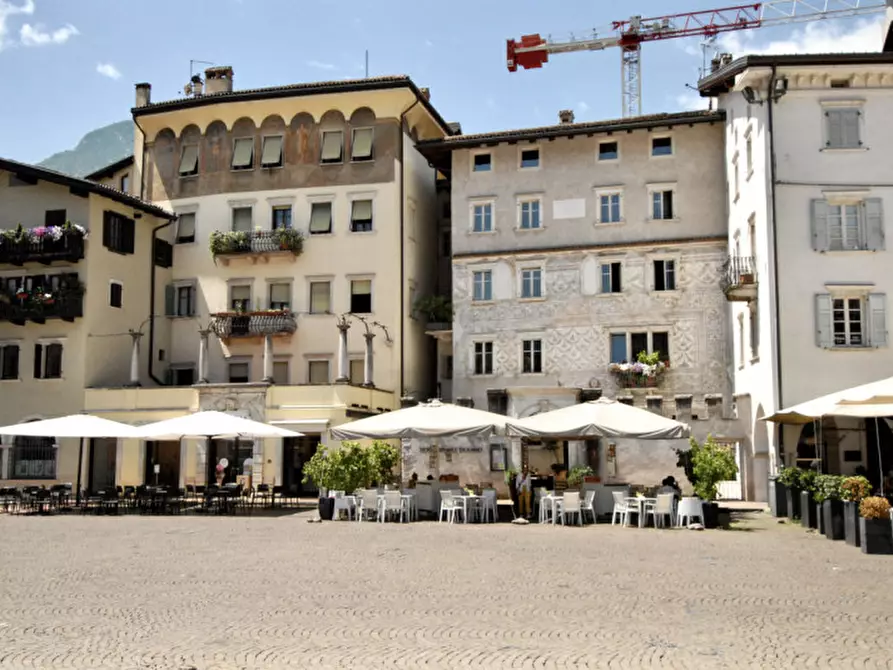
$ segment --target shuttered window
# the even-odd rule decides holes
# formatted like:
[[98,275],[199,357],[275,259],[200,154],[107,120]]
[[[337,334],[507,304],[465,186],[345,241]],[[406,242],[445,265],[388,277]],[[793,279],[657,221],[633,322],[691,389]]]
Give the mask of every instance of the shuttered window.
[[843,108],[839,109],[826,109],[824,113],[826,121],[826,136],[825,147],[831,149],[846,149],[859,148],[863,145],[860,136],[860,128],[861,110],[850,108]]
[[62,376],[62,367],[63,345],[59,343],[52,343],[50,344],[35,344],[34,353],[34,366],[33,370],[35,379],[60,379]]
[[198,170],[198,158],[199,150],[198,145],[185,145],[182,150],[179,171],[180,176],[188,176],[197,174]]
[[287,283],[270,284],[270,309],[289,309],[291,305],[291,285]]
[[330,379],[329,362],[328,360],[318,360],[316,361],[309,361],[308,366],[308,380],[310,384],[328,384]]
[[273,366],[273,383],[279,385],[285,385],[289,384],[289,361],[274,361]]
[[103,219],[103,245],[111,251],[122,254],[133,254],[135,250],[135,224],[133,220],[115,212],[105,211]]
[[321,163],[338,163],[342,161],[343,155],[343,135],[342,131],[325,131],[322,135]]
[[235,232],[251,232],[252,228],[252,207],[237,207],[232,209],[232,230]]
[[239,170],[251,169],[253,167],[254,145],[254,138],[238,138],[234,140],[234,145],[232,163],[232,169]]
[[191,283],[183,283],[185,284],[168,285],[165,289],[165,315],[171,317],[187,317],[195,315],[196,301],[196,292],[195,285]]
[[247,285],[235,285],[230,287],[230,307],[235,311],[250,311],[251,295],[251,287]]
[[363,314],[372,312],[372,280],[351,280],[351,299],[350,312]]
[[195,233],[196,213],[184,213],[179,215],[177,231],[176,243],[179,244],[191,243],[195,241]]
[[882,200],[878,198],[868,198],[861,202],[843,203],[830,203],[826,200],[816,199],[811,202],[811,220],[813,249],[820,252],[831,251],[845,251],[860,250],[877,251],[885,249],[885,236]]
[[317,202],[312,204],[309,231],[312,234],[324,234],[332,232],[332,202]]
[[351,232],[370,232],[373,228],[373,208],[371,200],[356,200],[352,202],[351,223]]
[[12,344],[0,346],[0,379],[7,380],[15,380],[19,378],[19,356],[20,350],[18,345]]
[[271,136],[263,138],[262,158],[261,161],[262,167],[280,167],[283,163],[282,155],[283,153],[283,136]]
[[373,158],[373,128],[360,128],[354,130],[353,134],[351,152],[351,160],[355,161],[370,160]]
[[349,374],[350,384],[359,386],[363,384],[365,380],[365,364],[364,359],[353,359],[349,361]]
[[331,285],[329,281],[310,282],[310,313],[316,314],[323,313],[331,313],[331,302],[330,298],[331,290]]
[[886,294],[847,295],[817,294],[815,298],[816,344],[822,348],[871,347],[887,346],[886,308]]

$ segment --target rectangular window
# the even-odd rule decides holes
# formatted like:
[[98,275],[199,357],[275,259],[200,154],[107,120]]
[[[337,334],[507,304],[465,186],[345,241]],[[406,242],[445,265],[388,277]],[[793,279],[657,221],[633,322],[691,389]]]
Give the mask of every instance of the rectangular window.
[[310,313],[314,314],[331,313],[331,303],[330,299],[331,289],[331,285],[329,281],[315,281],[310,283]]
[[310,384],[326,384],[330,383],[330,364],[328,360],[316,360],[308,362],[308,380]]
[[746,160],[747,178],[749,178],[753,172],[753,146],[752,137],[749,133],[746,138],[745,146],[746,156]]
[[109,305],[114,308],[122,308],[123,304],[123,287],[122,283],[116,281],[112,281],[109,286]]
[[8,344],[0,346],[0,379],[5,380],[15,380],[19,379],[19,357],[20,349],[18,345],[12,344]]
[[520,228],[525,230],[534,229],[539,229],[541,226],[540,211],[541,208],[540,199],[523,201],[520,204],[521,211]]
[[474,345],[474,374],[478,375],[493,374],[493,342],[476,342]]
[[885,248],[885,240],[882,201],[880,198],[868,198],[859,203],[830,203],[825,200],[812,200],[812,226],[813,248],[818,251],[881,250]]
[[665,190],[661,191],[654,191],[652,194],[652,219],[659,220],[670,220],[674,218],[673,199],[674,194],[672,190]]
[[832,322],[834,337],[833,342],[835,346],[862,346],[866,345],[864,334],[864,324],[863,299],[858,297],[836,298],[832,300]]
[[233,362],[228,365],[228,379],[229,383],[249,383],[250,368],[249,363],[245,362]]
[[59,343],[54,343],[50,344],[35,344],[34,353],[34,379],[60,379],[62,375],[62,367],[63,345]]
[[105,211],[103,217],[103,246],[116,253],[125,254],[135,254],[135,224],[133,220],[115,212]]
[[522,269],[521,278],[521,298],[541,298],[543,294],[542,285],[542,271],[540,268]]
[[671,260],[654,260],[654,286],[656,291],[672,291],[676,289],[675,274],[675,261]]
[[182,317],[193,316],[195,312],[194,287],[190,285],[180,285],[175,288],[175,296],[176,304],[172,308],[170,315]]
[[643,353],[648,354],[648,332],[634,332],[630,334],[630,349],[629,351],[631,360],[634,361],[638,360],[638,356]]
[[623,363],[627,361],[627,339],[625,333],[619,334],[615,333],[610,335],[610,363]]
[[363,384],[365,380],[365,366],[364,359],[353,359],[349,361],[349,374],[350,384],[359,386]]
[[321,161],[320,162],[324,164],[340,163],[343,159],[343,131],[326,131],[322,133]]
[[232,170],[249,170],[253,168],[254,150],[254,138],[235,138],[231,166]]
[[332,232],[332,202],[314,202],[311,206],[311,215],[309,229],[310,234],[327,234]]
[[45,213],[45,220],[44,225],[47,227],[62,227],[66,222],[67,218],[65,209],[59,209],[55,210],[47,210]]
[[234,207],[232,210],[232,231],[237,232],[252,232],[252,207]]
[[182,177],[196,175],[198,172],[198,161],[199,149],[198,145],[185,145],[182,149],[179,167],[179,175]]
[[290,380],[289,375],[289,361],[273,361],[273,383],[277,385],[288,385]]
[[816,335],[817,345],[823,348],[846,347],[880,347],[887,345],[886,306],[886,294],[859,294],[846,296],[823,294],[817,294],[816,299]]
[[358,128],[353,130],[351,148],[351,161],[363,161],[372,160],[374,156],[373,145],[374,132],[373,128]]
[[247,285],[230,285],[230,307],[233,311],[240,312],[245,312],[250,311],[251,305],[251,286]]
[[526,149],[521,151],[520,162],[520,168],[537,168],[540,164],[540,153],[538,148]]
[[292,226],[292,206],[276,206],[272,208],[272,227],[274,230],[279,229],[290,229]]
[[373,229],[373,205],[372,200],[356,200],[352,202],[351,221],[351,232],[371,232]]
[[177,386],[192,386],[195,382],[195,370],[193,366],[170,367],[170,376],[172,385]]
[[831,250],[857,250],[863,248],[859,211],[859,206],[852,204],[845,205],[828,205],[828,224],[829,246]]
[[751,358],[756,359],[759,354],[759,311],[757,302],[753,301],[748,305],[750,332],[750,340]]
[[351,280],[350,312],[362,314],[372,313],[372,280]]
[[10,451],[10,461],[9,468],[12,479],[55,479],[57,450],[54,437],[17,437]]
[[129,174],[125,174],[120,177],[119,186],[120,190],[125,193],[129,193]]
[[665,156],[672,155],[673,151],[672,138],[668,137],[654,137],[652,140],[652,156]]
[[263,138],[262,149],[261,166],[266,168],[279,167],[283,165],[283,136],[269,136]]
[[653,332],[651,335],[651,352],[659,355],[660,360],[666,362],[670,360],[669,345],[669,332]]
[[617,160],[619,157],[619,147],[617,141],[609,141],[607,142],[599,142],[599,148],[598,159],[601,161]]
[[734,197],[736,200],[739,196],[740,192],[739,164],[737,154],[733,162],[733,175]]
[[824,113],[826,122],[825,127],[826,136],[825,141],[825,147],[832,149],[845,149],[860,148],[863,144],[860,138],[860,126],[861,110],[850,108],[842,108],[838,109],[826,109]]
[[270,309],[275,310],[283,310],[291,308],[291,283],[272,283],[269,287],[269,296]]
[[473,172],[489,172],[492,168],[492,159],[491,154],[487,153],[473,155]]
[[542,373],[542,340],[524,340],[522,343],[522,373],[529,374]]
[[196,213],[184,213],[179,215],[177,226],[177,232],[176,243],[179,244],[193,243],[195,240],[195,235]]
[[618,223],[622,221],[621,202],[621,193],[608,193],[599,195],[599,204],[600,212],[599,223]]
[[601,265],[601,293],[620,293],[622,289],[621,286],[621,275],[622,265],[619,261]]
[[493,228],[492,219],[492,203],[482,203],[473,205],[473,232],[481,233],[484,232],[492,232]]
[[492,271],[487,270],[485,271],[477,271],[473,272],[473,301],[488,301],[492,300]]

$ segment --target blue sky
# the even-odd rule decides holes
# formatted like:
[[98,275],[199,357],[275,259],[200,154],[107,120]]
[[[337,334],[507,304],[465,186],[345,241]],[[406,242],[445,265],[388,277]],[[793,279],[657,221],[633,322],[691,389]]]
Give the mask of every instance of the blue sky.
[[[579,121],[620,116],[620,55],[615,51],[557,55],[541,70],[506,72],[504,39],[536,32],[558,38],[603,27],[634,14],[650,16],[730,5],[729,0],[638,0],[624,4],[578,0],[452,0],[445,2],[378,0],[0,0],[0,155],[34,163],[61,149],[71,148],[87,131],[128,117],[136,81],[151,81],[155,101],[179,97],[188,78],[191,58],[234,66],[236,89],[364,76],[364,50],[370,50],[370,75],[409,74],[421,86],[431,87],[432,101],[447,119],[461,121],[465,133],[556,123],[558,109],[573,108]],[[880,47],[880,17],[767,28],[722,38],[721,47],[736,52],[873,51]],[[643,112],[674,111],[701,104],[686,86],[696,82],[702,57],[698,38],[646,44],[643,53]]]

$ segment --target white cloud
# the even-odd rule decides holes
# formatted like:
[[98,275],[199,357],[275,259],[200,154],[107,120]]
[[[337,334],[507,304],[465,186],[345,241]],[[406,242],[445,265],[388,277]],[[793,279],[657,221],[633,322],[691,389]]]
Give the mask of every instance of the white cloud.
[[689,90],[682,94],[676,96],[674,101],[678,109],[685,111],[698,110],[704,110],[708,108],[709,102],[709,98],[702,98],[697,92]]
[[30,47],[43,46],[51,44],[64,44],[73,36],[78,35],[79,31],[72,25],[68,24],[52,31],[45,31],[41,25],[33,25],[25,23],[20,30],[20,39],[23,46]]
[[718,40],[718,44],[720,52],[729,52],[736,56],[751,54],[775,55],[782,54],[860,52],[879,51],[882,46],[882,20],[864,19],[847,25],[832,21],[817,21],[793,30],[788,38],[767,42],[759,40],[759,31],[744,31],[727,34]]
[[0,0],[0,50],[7,46],[6,37],[8,33],[7,21],[8,17],[15,15],[29,15],[33,14],[35,7],[33,0],[24,0],[23,4],[17,5],[8,0]]
[[590,106],[585,101],[581,101],[577,103],[577,108],[581,113],[585,113],[590,110]]
[[307,66],[319,69],[326,70],[335,70],[336,66],[330,63],[314,60],[305,61]]
[[121,73],[112,63],[99,63],[96,67],[96,72],[106,77],[116,80],[121,77]]

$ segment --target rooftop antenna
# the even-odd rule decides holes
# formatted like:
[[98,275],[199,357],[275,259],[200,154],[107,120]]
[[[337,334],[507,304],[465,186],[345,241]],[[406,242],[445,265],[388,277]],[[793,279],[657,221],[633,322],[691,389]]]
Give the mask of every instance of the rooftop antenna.
[[195,95],[196,96],[202,95],[203,89],[203,81],[200,75],[195,73],[195,65],[197,64],[214,65],[211,62],[191,59],[190,62],[190,77],[183,89],[183,93],[188,97]]
[[214,65],[213,62],[192,59],[188,62],[190,62],[190,71],[189,75],[190,81],[195,73],[195,64],[208,65]]
[[[712,35],[703,40],[700,44],[702,52],[702,64],[699,73],[699,79],[702,79],[710,73],[708,69],[708,64],[717,53],[719,50],[716,44],[717,35]],[[712,51],[711,55],[708,59],[708,51]]]
[[365,52],[365,78],[369,79],[369,53],[368,48]]

